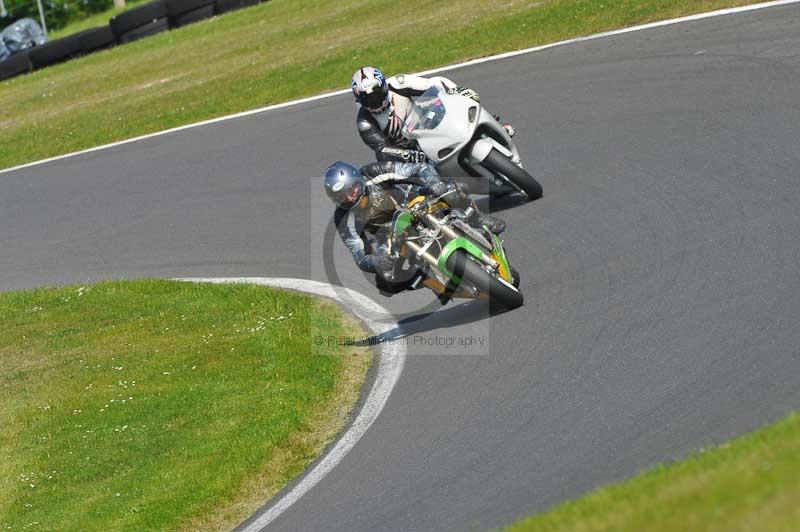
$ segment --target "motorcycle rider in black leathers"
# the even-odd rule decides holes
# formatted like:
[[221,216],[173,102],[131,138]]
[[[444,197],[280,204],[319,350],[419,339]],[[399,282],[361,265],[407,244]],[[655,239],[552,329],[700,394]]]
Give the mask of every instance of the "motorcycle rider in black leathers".
[[327,194],[336,205],[333,219],[339,235],[359,268],[363,271],[376,274],[376,285],[382,294],[389,296],[409,288],[412,278],[399,283],[387,280],[381,273],[394,270],[395,261],[388,253],[385,233],[391,221],[398,204],[402,204],[409,198],[419,195],[439,196],[448,192],[446,202],[452,207],[464,210],[468,222],[475,226],[484,225],[497,235],[505,229],[505,223],[497,218],[482,215],[475,204],[458,184],[451,184],[443,182],[432,166],[426,163],[404,163],[393,161],[373,162],[359,169],[339,160],[326,169],[324,176],[324,186]]
[[[372,67],[362,67],[354,73],[351,82],[352,89],[358,108],[356,121],[358,132],[365,144],[374,150],[378,161],[426,162],[427,158],[424,153],[416,148],[415,144],[402,136],[402,128],[405,120],[412,108],[414,99],[433,86],[438,86],[450,93],[457,93],[479,101],[479,94],[472,89],[457,86],[454,82],[444,77],[438,76],[427,78],[412,75],[400,74],[387,79],[379,69]],[[514,136],[514,128],[509,124],[502,124],[510,136]]]

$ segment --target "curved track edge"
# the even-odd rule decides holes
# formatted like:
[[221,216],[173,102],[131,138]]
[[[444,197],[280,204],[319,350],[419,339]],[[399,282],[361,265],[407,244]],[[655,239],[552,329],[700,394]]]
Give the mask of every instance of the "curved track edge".
[[[406,354],[404,343],[379,343],[378,363],[371,388],[351,424],[338,438],[335,443],[292,487],[269,502],[235,529],[241,532],[255,532],[263,529],[301,498],[327,475],[350,451],[366,432],[379,415],[386,403],[403,370]],[[239,278],[178,278],[179,281],[206,283],[247,283],[298,291],[335,300],[343,304],[345,300],[336,292],[344,290],[362,306],[358,309],[348,307],[374,334],[379,334],[387,323],[374,320],[374,316],[388,314],[387,310],[369,298],[355,291],[311,280],[288,278],[243,277]]]

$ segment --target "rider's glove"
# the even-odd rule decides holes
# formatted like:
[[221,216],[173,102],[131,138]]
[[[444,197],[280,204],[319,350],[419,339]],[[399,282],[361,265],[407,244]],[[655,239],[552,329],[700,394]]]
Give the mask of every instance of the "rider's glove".
[[440,181],[430,184],[428,187],[431,195],[436,196],[440,196],[446,193],[450,188],[448,184],[444,182]]
[[408,162],[415,163],[423,164],[427,162],[427,157],[423,151],[411,150],[407,150],[404,157]]
[[515,128],[509,123],[504,123],[499,115],[493,115],[494,119],[498,122],[508,135],[508,136],[513,138],[515,135]]
[[458,94],[472,99],[477,102],[480,102],[480,98],[478,93],[473,89],[465,87],[456,87],[448,92],[451,94]]

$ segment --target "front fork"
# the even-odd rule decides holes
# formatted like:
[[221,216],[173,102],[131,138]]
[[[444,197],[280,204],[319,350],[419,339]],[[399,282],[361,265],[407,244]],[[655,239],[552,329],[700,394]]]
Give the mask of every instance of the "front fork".
[[441,254],[437,257],[428,251],[428,246],[424,247],[413,241],[404,242],[414,254],[449,278],[454,274],[447,269],[448,258],[457,250],[462,249],[496,271],[502,265],[492,256],[488,255],[476,244],[430,214],[426,214],[428,223],[438,229],[449,241],[441,247]]
[[[435,270],[441,271],[439,268],[439,259],[415,242],[408,241],[404,243],[415,255],[423,260],[427,263]],[[438,295],[444,295],[447,289],[445,284],[433,277],[424,278],[424,276],[421,272],[412,284],[415,289],[421,283]],[[450,297],[456,297],[477,298],[481,295],[479,291],[466,283],[459,283],[457,292]],[[442,274],[448,275],[446,271],[442,271]]]

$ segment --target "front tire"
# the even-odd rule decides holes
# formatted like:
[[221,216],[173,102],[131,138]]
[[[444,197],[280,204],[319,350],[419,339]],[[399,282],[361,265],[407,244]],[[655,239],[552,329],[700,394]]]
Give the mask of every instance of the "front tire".
[[499,310],[510,310],[522,306],[524,299],[522,293],[489,274],[463,249],[456,249],[448,259],[447,268],[457,276],[476,288],[482,293],[487,294],[492,312]]
[[542,197],[543,191],[541,184],[526,171],[515,164],[506,156],[493,148],[481,165],[494,174],[501,174],[518,187],[527,195],[529,201],[533,201]]

